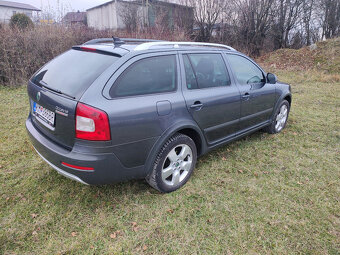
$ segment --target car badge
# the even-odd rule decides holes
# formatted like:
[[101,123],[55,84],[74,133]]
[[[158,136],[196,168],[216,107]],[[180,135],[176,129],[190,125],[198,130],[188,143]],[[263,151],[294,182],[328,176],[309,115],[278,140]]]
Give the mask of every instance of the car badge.
[[41,93],[39,91],[36,96],[37,101],[39,101],[41,97]]

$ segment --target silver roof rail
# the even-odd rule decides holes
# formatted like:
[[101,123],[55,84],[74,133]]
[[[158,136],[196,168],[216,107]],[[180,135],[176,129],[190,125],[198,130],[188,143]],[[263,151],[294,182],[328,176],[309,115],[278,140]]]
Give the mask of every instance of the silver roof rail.
[[163,41],[165,42],[149,42],[138,45],[134,50],[136,51],[147,50],[154,46],[173,46],[173,48],[180,48],[178,47],[182,45],[187,46],[203,46],[212,47],[223,48],[236,51],[235,49],[231,47],[226,45],[213,43],[195,42],[174,42],[168,41],[170,42]]
[[126,38],[98,38],[86,42],[82,45],[96,44],[105,43],[115,43],[115,42],[119,44],[128,43],[138,43],[155,42],[164,42],[164,41],[149,39],[144,39]]

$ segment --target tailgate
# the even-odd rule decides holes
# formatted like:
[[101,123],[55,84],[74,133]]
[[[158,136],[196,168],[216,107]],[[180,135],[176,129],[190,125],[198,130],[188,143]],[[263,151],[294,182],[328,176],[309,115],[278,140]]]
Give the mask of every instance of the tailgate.
[[33,124],[40,132],[53,141],[70,150],[73,146],[75,138],[75,113],[77,104],[77,100],[53,92],[34,84],[30,81],[28,85],[28,92],[30,104],[30,110]]

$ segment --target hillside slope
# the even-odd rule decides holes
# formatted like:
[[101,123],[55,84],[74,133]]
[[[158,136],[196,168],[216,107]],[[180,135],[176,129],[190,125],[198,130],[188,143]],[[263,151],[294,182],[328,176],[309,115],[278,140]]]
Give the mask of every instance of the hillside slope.
[[273,70],[292,70],[296,71],[311,70],[315,70],[322,71],[327,73],[338,74],[340,73],[340,37],[333,39],[319,42],[311,46],[302,48],[297,50],[295,49],[280,49],[274,52],[269,53],[264,55],[256,60],[266,69]]

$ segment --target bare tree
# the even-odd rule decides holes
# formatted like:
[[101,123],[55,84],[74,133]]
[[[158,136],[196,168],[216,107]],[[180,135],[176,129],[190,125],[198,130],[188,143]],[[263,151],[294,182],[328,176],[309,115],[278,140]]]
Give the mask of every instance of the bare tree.
[[275,0],[236,0],[236,6],[238,9],[238,15],[237,26],[239,30],[240,38],[240,43],[243,44],[243,47],[248,49],[250,55],[259,55],[263,45],[265,39],[268,34],[272,21],[272,7]]
[[303,0],[303,6],[302,11],[303,9],[302,16],[302,20],[305,32],[306,42],[307,46],[311,44],[311,23],[312,15],[315,5],[314,7],[315,0]]
[[328,39],[328,38],[332,38],[338,36],[340,33],[340,1],[338,0],[320,0],[319,6],[322,11],[322,37]]
[[199,33],[196,39],[200,41],[210,41],[214,27],[221,17],[223,12],[227,6],[228,1],[224,0],[189,0],[185,1],[180,1],[194,8],[194,16],[195,22],[199,29]]
[[141,22],[142,18],[141,18],[139,5],[131,3],[128,3],[124,4],[120,11],[120,17],[121,17],[127,31],[131,32],[135,32],[141,24]]
[[272,28],[272,32],[274,40],[274,48],[285,48],[289,46],[289,40],[290,32],[297,26],[300,19],[303,5],[303,0],[276,0],[274,8],[274,16]]

